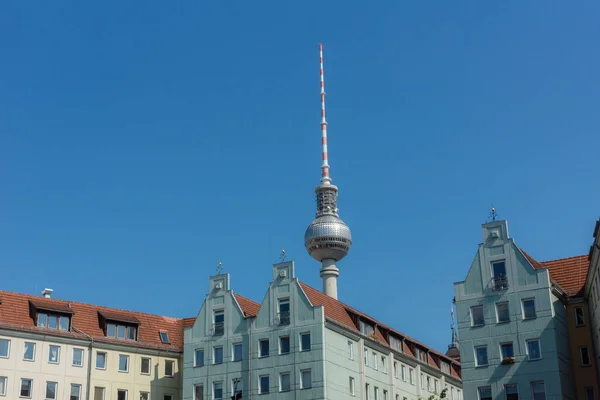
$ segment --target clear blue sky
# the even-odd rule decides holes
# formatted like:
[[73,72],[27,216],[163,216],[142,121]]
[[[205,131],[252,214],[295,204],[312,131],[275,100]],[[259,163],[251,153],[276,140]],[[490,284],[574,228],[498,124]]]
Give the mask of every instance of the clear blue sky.
[[231,1],[124,2],[6,1],[0,7],[0,288],[37,295],[43,287],[52,287],[59,298],[181,317],[196,315],[208,289],[208,278],[221,260],[236,292],[261,302],[271,277],[271,267],[284,247],[301,280],[320,289],[319,264],[305,253],[302,234],[315,215],[314,187],[319,183],[320,159],[318,44],[324,42],[331,173],[340,190],[339,213],[352,229],[354,244],[349,256],[340,263],[339,298],[443,352],[448,344],[453,282],[464,279],[481,239],[480,229],[493,202],[517,243],[540,260],[586,254],[599,210],[600,98],[600,3],[548,1],[380,1]]

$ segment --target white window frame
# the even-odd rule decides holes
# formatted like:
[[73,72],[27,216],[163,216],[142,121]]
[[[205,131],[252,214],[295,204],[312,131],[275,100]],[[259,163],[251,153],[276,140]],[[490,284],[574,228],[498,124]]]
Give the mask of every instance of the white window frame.
[[481,398],[480,389],[482,389],[489,388],[490,390],[491,398],[494,399],[494,397],[491,386],[489,385],[487,386],[481,386],[477,387],[477,399],[480,400]]
[[[43,398],[46,400],[56,400],[58,397],[58,382],[54,381],[46,381],[46,384]],[[54,384],[54,397],[49,397],[47,396],[48,390],[48,385],[50,384]]]
[[[219,400],[224,399],[224,392],[223,381],[213,381],[212,388],[212,395],[213,399]],[[221,397],[217,398],[215,394],[215,388],[217,384],[220,384],[221,386]]]
[[[198,348],[194,349],[194,367],[200,367],[204,366],[204,362],[205,356],[204,348]],[[202,363],[198,365],[198,361],[197,352],[201,350],[202,352]]]
[[534,384],[541,384],[543,388],[543,392],[545,396],[545,398],[547,394],[545,388],[545,382],[542,380],[537,380],[539,381],[534,381],[530,382],[530,386],[531,396],[532,400],[534,397]]
[[7,343],[7,352],[6,356],[0,355],[0,358],[10,358],[11,348],[11,341],[10,339],[0,338],[0,341],[6,341]]
[[[525,344],[527,346],[525,346],[527,358],[528,361],[537,361],[542,359],[543,357],[543,355],[541,347],[541,342],[539,338],[535,338],[531,339],[526,339]],[[531,358],[529,352],[529,348],[528,343],[533,341],[537,341],[538,343],[538,345],[540,356],[539,358]]]
[[[580,326],[585,326],[585,315],[583,307],[574,307],[575,324],[578,328]],[[578,322],[577,311],[580,310],[581,312],[581,317],[583,321],[580,325]]]
[[[310,332],[303,332],[299,334],[300,344],[300,352],[310,351],[312,348],[312,340]],[[304,348],[304,345],[302,340],[303,336],[308,336],[309,340],[309,344],[308,348]]]
[[[480,305],[475,305],[470,307],[471,327],[480,327],[485,326],[485,311],[483,305],[479,304]],[[483,319],[483,324],[475,324],[473,308],[474,309],[476,308],[481,308]],[[418,357],[417,357],[417,358],[421,359]]]
[[[36,350],[37,347],[35,342],[25,341],[24,340],[23,353],[23,361],[32,362],[36,361],[35,360],[35,356]],[[33,345],[33,350],[32,357],[31,359],[25,358],[27,344],[29,344]]]
[[[501,301],[495,303],[496,315],[496,321],[498,324],[502,324],[511,322],[510,313],[510,306],[509,301]],[[508,316],[508,320],[506,321],[500,321],[499,316],[500,318],[500,314],[498,310],[498,305],[500,305],[501,304],[506,304],[507,306]]]
[[504,344],[505,345],[511,345],[512,347],[513,357],[512,355],[513,359],[515,354],[514,342],[500,342],[502,343],[499,343],[500,361],[501,360],[504,358],[502,350]]
[[[291,373],[289,372],[281,372],[279,375],[279,392],[290,392],[291,390]],[[287,390],[283,390],[282,379],[283,375],[288,376],[289,382],[289,386]]]
[[78,389],[77,400],[81,400],[82,386],[83,385],[79,384],[72,383],[70,384],[69,399],[70,399],[72,395],[73,391],[73,388],[77,388]]
[[140,392],[140,397],[142,397],[145,393],[146,397],[146,400],[151,400],[150,392],[144,391],[140,391],[139,394]]
[[369,357],[368,350],[366,347],[364,350],[364,364],[365,366],[369,366],[368,359]]
[[406,377],[406,366],[403,364],[401,364],[401,377],[402,381],[406,381],[407,380]]
[[[123,354],[118,354],[118,361],[117,368],[118,372],[124,373],[128,373],[129,371],[130,358],[129,355]],[[121,364],[120,362],[123,356],[124,357],[126,358],[126,370],[121,370]]]
[[4,376],[0,376],[0,381],[4,381],[3,391],[0,391],[0,396],[6,396],[8,381],[8,377]]
[[506,384],[504,385],[504,389],[505,399],[506,399],[508,395],[507,390],[508,387],[513,387],[516,389],[517,395],[520,398],[518,386],[516,383],[512,383],[514,384]]
[[[173,378],[175,375],[175,361],[173,360],[165,360],[164,369],[165,377],[169,378]],[[167,375],[167,366],[170,362],[171,364],[171,374],[169,375]]]
[[[267,375],[260,375],[258,378],[258,393],[261,394],[266,394],[270,393],[270,377],[267,373]],[[267,391],[265,392],[262,391],[262,378],[267,378],[268,382],[268,384]]]
[[102,396],[100,400],[105,400],[106,396],[106,388],[104,387],[94,386],[93,400],[96,400],[95,396],[96,394],[96,389],[101,389],[102,391]]
[[[143,375],[151,375],[152,364],[152,360],[151,357],[141,357],[140,360],[140,374]],[[144,360],[148,360],[148,372],[144,372],[143,369],[143,362]]]
[[[18,392],[19,394],[19,398],[33,398],[33,394],[34,382],[32,378],[21,378],[19,382]],[[23,382],[24,381],[29,381],[30,383],[30,389],[29,396],[22,396],[21,394],[21,390]]]
[[[596,400],[596,394],[594,386],[590,386],[588,387],[584,387],[584,394],[586,397],[586,399],[584,400]],[[592,391],[592,396],[590,399],[588,396],[587,391],[590,390]]]
[[[278,343],[279,347],[278,352],[279,350],[279,355],[286,355],[291,353],[291,339],[289,335],[282,335],[284,336],[280,336],[279,339]],[[282,353],[282,340],[284,339],[287,338],[288,342],[288,351],[284,353],[283,351]]]
[[[106,370],[108,354],[106,353],[108,352],[96,351],[95,364],[95,368],[101,370]],[[97,364],[98,358],[98,354],[103,354],[104,356],[104,363],[103,367],[98,367],[98,362]]]
[[[269,357],[270,351],[270,342],[268,338],[261,338],[263,339],[259,339],[259,358],[264,358]],[[268,349],[267,353],[263,355],[262,352],[262,343],[265,342],[268,344]]]
[[[57,345],[49,345],[48,350],[48,363],[53,364],[60,364],[61,352],[61,346]],[[57,355],[57,360],[55,361],[51,361],[50,356],[51,358],[51,350],[53,347],[58,348]]]
[[[232,356],[231,358],[232,362],[239,362],[243,360],[243,344],[242,342],[238,342],[236,343],[232,343]],[[241,349],[241,358],[238,360],[235,359],[235,352],[236,346],[239,346]]]
[[[530,298],[525,298],[521,299],[521,306],[522,316],[522,320],[532,320],[537,318],[536,302],[534,297],[528,297]],[[532,317],[525,317],[525,305],[524,305],[526,301],[531,301],[529,300],[533,301],[534,305],[534,316]]]
[[[478,367],[485,367],[489,366],[489,354],[487,350],[487,345],[481,345],[479,346],[474,346],[475,366]],[[478,364],[477,349],[482,348],[484,348],[486,351],[487,364]]]
[[128,400],[128,390],[126,389],[117,389],[117,395],[116,400],[118,400],[118,396],[119,392],[124,392],[125,394],[125,400]]
[[[588,367],[592,365],[591,360],[591,356],[590,352],[589,347],[585,346],[581,346],[579,349],[581,365],[583,367]],[[584,348],[587,352],[587,357],[589,362],[588,364],[584,364],[583,359],[583,352]]]
[[[72,363],[71,365],[75,367],[83,367],[84,363],[84,358],[85,354],[84,349],[75,347],[72,350]],[[75,353],[76,351],[80,351],[81,353],[81,364],[75,364]]]
[[[215,365],[223,364],[225,355],[224,352],[224,346],[220,345],[218,346],[213,346],[213,351],[212,358],[213,360],[212,364]],[[221,357],[221,361],[217,363],[216,358],[216,353],[217,349],[221,349],[222,353]]]
[[373,359],[373,368],[376,370],[378,370],[377,353],[374,350],[372,353]]
[[348,341],[348,359],[353,360],[354,360],[354,342],[352,341]]
[[351,376],[349,378],[349,385],[348,390],[349,388],[349,394],[353,396],[355,396],[355,378]]
[[193,400],[200,400],[196,397],[197,393],[197,387],[201,387],[202,389],[202,396],[204,399],[204,385],[202,384],[194,384]]
[[[304,369],[300,371],[300,389],[309,389],[313,387],[312,382],[313,381],[312,376],[312,370],[310,369]],[[310,386],[306,387],[305,385],[304,374],[307,373],[308,373],[310,377]]]

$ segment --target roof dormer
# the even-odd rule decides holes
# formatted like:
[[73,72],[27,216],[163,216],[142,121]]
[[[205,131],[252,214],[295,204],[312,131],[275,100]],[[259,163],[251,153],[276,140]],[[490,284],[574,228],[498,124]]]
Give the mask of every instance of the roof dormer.
[[138,341],[138,333],[140,321],[130,314],[111,311],[103,310],[98,312],[100,325],[106,338],[113,338],[121,340],[129,340]]
[[71,320],[73,313],[69,305],[61,302],[51,301],[43,299],[29,299],[30,315],[34,322],[34,325],[40,328],[50,329],[68,332],[71,330]]

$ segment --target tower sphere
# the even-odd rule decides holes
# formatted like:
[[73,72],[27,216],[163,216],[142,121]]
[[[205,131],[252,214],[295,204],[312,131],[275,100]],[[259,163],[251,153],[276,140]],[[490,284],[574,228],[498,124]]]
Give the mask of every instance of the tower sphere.
[[351,233],[349,227],[338,217],[331,215],[324,215],[317,218],[307,227],[304,238],[306,250],[315,259],[320,262],[326,259],[332,259],[338,261],[344,258],[349,252],[352,242]]

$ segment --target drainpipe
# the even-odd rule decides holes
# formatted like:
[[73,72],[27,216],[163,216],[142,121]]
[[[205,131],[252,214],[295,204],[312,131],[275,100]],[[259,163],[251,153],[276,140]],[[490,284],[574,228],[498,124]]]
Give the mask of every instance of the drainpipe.
[[91,371],[93,355],[93,345],[94,341],[92,337],[84,332],[80,330],[73,325],[72,324],[72,328],[82,334],[89,338],[90,342],[88,349],[88,369],[87,373],[86,396],[86,400],[90,400],[91,380]]

